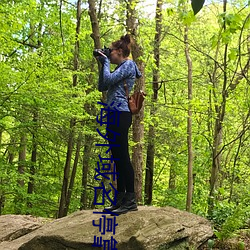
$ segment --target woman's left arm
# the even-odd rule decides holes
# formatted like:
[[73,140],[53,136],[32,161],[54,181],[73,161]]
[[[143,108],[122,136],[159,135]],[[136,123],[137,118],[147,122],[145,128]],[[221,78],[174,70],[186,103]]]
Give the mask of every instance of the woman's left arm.
[[100,92],[108,90],[108,86],[104,83],[103,78],[103,65],[101,66],[102,68],[100,70],[98,84],[98,89]]

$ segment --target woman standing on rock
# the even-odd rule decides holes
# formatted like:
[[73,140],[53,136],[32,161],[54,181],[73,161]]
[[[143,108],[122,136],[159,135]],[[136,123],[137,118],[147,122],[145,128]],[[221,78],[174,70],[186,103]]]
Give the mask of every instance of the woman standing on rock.
[[[137,207],[134,190],[134,171],[130,159],[128,145],[128,132],[132,122],[132,115],[129,109],[124,83],[126,84],[129,92],[130,92],[134,84],[136,78],[141,77],[141,74],[135,62],[129,59],[131,39],[129,35],[125,35],[118,40],[112,43],[109,49],[110,53],[110,59],[102,53],[96,58],[101,62],[102,66],[99,77],[98,90],[101,91],[107,91],[107,103],[110,108],[118,110],[119,121],[115,122],[107,126],[107,133],[109,141],[109,144],[119,144],[119,147],[111,147],[112,156],[118,160],[114,160],[118,174],[117,183],[117,200],[116,205],[112,205],[104,208],[104,211],[111,211],[116,214],[121,214],[138,210]],[[110,63],[118,65],[113,72],[110,72]],[[116,116],[113,112],[109,112],[109,119],[115,119]]]

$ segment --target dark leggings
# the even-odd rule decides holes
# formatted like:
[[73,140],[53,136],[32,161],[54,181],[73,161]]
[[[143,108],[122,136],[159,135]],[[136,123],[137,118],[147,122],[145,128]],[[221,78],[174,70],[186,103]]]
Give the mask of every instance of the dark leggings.
[[[114,158],[119,158],[119,160],[115,160],[116,170],[119,174],[117,180],[117,192],[134,192],[134,171],[130,160],[128,146],[128,130],[132,123],[132,115],[130,112],[121,111],[119,114],[119,125],[116,120],[115,124],[110,124],[106,127],[111,131],[107,131],[108,138],[115,141],[109,141],[109,144],[117,144],[121,146],[117,147],[111,147],[111,151]],[[117,120],[117,111],[116,114],[110,113],[110,120],[113,121],[115,116]],[[111,132],[112,131],[121,134],[119,135],[115,134]]]

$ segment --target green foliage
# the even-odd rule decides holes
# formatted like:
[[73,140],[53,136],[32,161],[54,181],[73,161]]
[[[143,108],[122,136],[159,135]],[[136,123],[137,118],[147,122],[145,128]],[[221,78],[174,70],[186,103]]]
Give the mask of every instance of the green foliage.
[[[203,216],[207,216],[214,142],[214,129],[222,101],[223,70],[225,43],[228,47],[227,58],[227,97],[222,141],[221,168],[218,174],[217,188],[213,198],[214,202],[213,212],[210,219],[214,222],[218,238],[226,239],[243,227],[249,214],[250,194],[250,165],[248,117],[250,100],[248,80],[243,77],[234,88],[237,79],[249,56],[247,39],[249,32],[250,18],[246,18],[250,10],[239,3],[228,3],[228,11],[224,14],[221,3],[213,3],[203,7],[204,1],[192,1],[193,12],[186,1],[170,1],[163,9],[163,24],[160,55],[159,77],[163,82],[159,85],[158,100],[155,104],[151,100],[154,63],[155,59],[152,52],[154,48],[155,24],[154,17],[143,8],[137,8],[140,14],[136,27],[139,35],[138,40],[144,52],[142,58],[145,65],[145,75],[147,98],[145,102],[143,152],[144,164],[142,168],[145,175],[146,145],[153,138],[146,138],[150,125],[155,126],[155,159],[153,199],[153,206],[171,206],[185,210],[187,186],[187,109],[189,104],[192,106],[192,135],[194,159],[193,170],[194,177],[193,212]],[[24,1],[3,1],[0,6],[0,139],[0,200],[4,198],[3,214],[12,213],[30,214],[47,217],[55,217],[57,213],[67,149],[69,133],[72,131],[69,124],[71,118],[76,118],[72,164],[76,148],[76,138],[82,134],[80,157],[69,212],[74,212],[81,207],[81,194],[87,191],[87,208],[91,207],[94,195],[93,186],[99,185],[93,179],[97,158],[104,150],[94,146],[97,142],[104,143],[96,134],[97,123],[95,118],[101,107],[95,103],[101,99],[101,93],[97,91],[98,68],[92,56],[93,44],[90,20],[84,4],[81,19],[79,70],[73,71],[76,7],[63,1],[62,18],[62,27],[60,27],[59,6],[53,1]],[[107,46],[126,32],[126,1],[103,2],[100,14],[101,42]],[[190,53],[193,65],[193,99],[190,104],[187,100],[187,68],[183,39],[185,25],[189,26],[189,37]],[[19,161],[20,145],[20,137],[26,135],[27,142],[26,161]],[[88,183],[86,191],[82,186],[83,169],[88,159]],[[37,145],[37,159],[34,164],[31,159],[34,140]],[[32,194],[27,194],[28,184],[32,177],[34,181],[34,189]],[[77,87],[72,87],[72,78],[75,73],[78,77]],[[17,172],[21,162],[24,166],[24,175]],[[129,145],[134,147],[131,130]],[[24,187],[17,184],[19,179],[24,180]],[[155,114],[149,114],[152,106],[156,109]],[[30,169],[34,165],[36,174],[32,175]],[[90,153],[86,153],[86,146],[90,146]],[[35,114],[39,115],[37,121],[33,120]],[[202,9],[203,14],[194,16]],[[222,29],[225,20],[226,30]],[[240,152],[236,154],[240,144]]]
[[245,243],[243,242],[239,242],[238,245],[239,250],[245,250]]
[[216,202],[213,211],[212,217],[210,218],[214,223],[215,225],[219,226],[223,224],[227,219],[229,217],[233,214],[235,207],[235,205],[226,201],[222,202]]
[[209,239],[208,242],[208,249],[211,250],[212,250],[215,243],[214,240]]
[[227,239],[235,235],[238,231],[238,230],[243,228],[247,226],[246,223],[250,215],[250,210],[249,206],[245,207],[240,204],[236,207],[235,207],[233,211],[226,217],[224,221],[221,225],[220,228],[215,234],[216,235],[218,239],[223,240]]

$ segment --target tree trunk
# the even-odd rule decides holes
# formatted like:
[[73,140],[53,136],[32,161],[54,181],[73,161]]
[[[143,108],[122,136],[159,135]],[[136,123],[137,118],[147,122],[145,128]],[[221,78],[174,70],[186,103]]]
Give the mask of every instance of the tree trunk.
[[95,0],[88,0],[89,8],[89,14],[91,22],[92,29],[92,33],[91,36],[94,41],[94,48],[99,49],[101,48],[100,34],[98,18],[97,19],[96,11]]
[[[28,194],[32,194],[34,190],[34,177],[33,177],[35,174],[35,167],[37,159],[37,141],[36,134],[37,128],[38,116],[38,112],[36,111],[34,111],[33,118],[33,124],[32,141],[32,146],[31,159],[31,163],[32,163],[30,167],[29,172],[31,176],[29,177],[28,188]],[[32,207],[32,204],[29,200],[28,203],[28,207]]]
[[[4,206],[5,197],[4,195],[4,191],[0,189],[0,217],[2,214],[2,209]],[[1,151],[2,143],[2,128],[0,128],[0,149]],[[0,178],[0,186],[3,186],[3,178]]]
[[20,141],[19,155],[18,164],[18,173],[20,174],[19,176],[18,183],[22,188],[24,185],[24,181],[21,176],[22,175],[24,174],[25,170],[26,153],[26,147],[27,149],[26,142],[27,139],[25,135],[22,135]]
[[[66,160],[64,168],[64,175],[62,188],[60,202],[58,214],[58,218],[60,218],[66,215],[68,215],[64,212],[67,211],[67,207],[70,204],[66,205],[67,199],[68,189],[70,174],[70,168],[72,156],[73,148],[74,148],[75,126],[76,120],[75,118],[71,118],[70,125],[70,129],[68,141],[68,146]],[[74,61],[74,71],[77,71],[79,67],[79,46],[80,48],[79,38],[81,23],[81,5],[82,1],[78,0],[77,3],[76,24],[76,38],[75,42]],[[73,78],[73,86],[74,88],[77,84],[78,75],[74,73]]]
[[15,139],[11,136],[10,141],[10,147],[9,145],[7,149],[8,153],[7,160],[8,164],[12,165],[10,164],[12,164],[15,157],[15,156],[14,152],[15,153],[13,149],[14,149],[16,143]]
[[[87,196],[88,198],[87,188],[88,178],[89,166],[89,162],[93,140],[93,136],[89,135],[85,135],[84,155],[83,156],[82,177],[82,185],[81,202],[80,200],[81,205],[81,209],[87,209],[88,205],[87,200],[88,202]],[[95,1],[93,0],[88,0],[89,9],[88,13],[90,18],[92,30],[91,38],[93,39],[94,43],[94,49],[101,49],[101,45],[99,23],[98,19],[101,17],[100,12],[101,14],[102,1],[99,2],[99,8],[98,15],[97,17]],[[94,106],[89,106],[87,103],[84,108],[92,115],[95,108]],[[102,91],[102,102],[105,102],[106,98],[106,93]],[[89,78],[89,83],[92,84],[94,80],[92,74],[91,74]],[[98,62],[98,67],[99,71],[101,70],[101,66]],[[94,72],[94,67],[91,68],[91,73]],[[93,61],[92,65],[94,65],[94,63],[95,59],[93,57]],[[92,202],[92,207],[94,206]]]
[[4,207],[5,200],[5,196],[3,192],[0,190],[0,217],[2,214],[2,210]]
[[[34,179],[36,166],[37,156],[37,139],[38,119],[38,109],[35,105],[33,112],[33,116],[32,141],[31,164],[29,170],[30,177],[29,178],[28,187],[28,191],[27,189],[28,194],[32,194],[34,191]],[[42,43],[41,44],[42,34],[43,22],[42,19],[39,23],[37,33],[37,46],[40,47]],[[34,35],[36,34],[35,26],[31,21],[30,26],[30,34],[29,39],[31,44],[35,42],[36,39]],[[44,10],[44,1],[42,0],[40,2],[40,10]],[[32,203],[29,199],[29,197],[28,196],[27,206],[31,208],[32,207]],[[39,83],[40,79],[39,74],[36,78]],[[37,66],[41,67],[41,65],[39,61]],[[35,50],[32,48],[29,49],[33,52]],[[38,52],[38,55],[41,56],[41,52]],[[36,104],[35,100],[34,99],[34,104]]]
[[[160,49],[162,22],[162,9],[163,1],[161,0],[157,0],[156,9],[156,14],[155,18],[156,26],[156,30],[154,42],[154,52],[155,66],[153,70],[153,89],[152,104],[150,112],[150,116],[153,117],[156,113],[155,103],[157,102],[158,94],[159,71],[160,61]],[[145,197],[144,197],[146,205],[150,205],[152,202],[153,185],[154,167],[155,142],[155,126],[151,125],[149,126],[148,139],[147,155],[146,164],[145,189]]]
[[[4,206],[4,202],[5,198],[4,197],[4,191],[0,189],[0,217],[2,214],[2,209]],[[2,128],[0,128],[0,149],[1,151],[2,143]],[[3,178],[0,178],[0,186],[4,185],[3,184]]]
[[176,186],[176,175],[175,166],[172,164],[171,163],[170,170],[169,183],[168,188],[171,190],[175,190]]
[[16,191],[16,195],[14,199],[14,208],[15,214],[19,214],[23,213],[22,207],[21,205],[25,203],[24,197],[23,194],[23,188],[25,184],[25,182],[22,176],[25,172],[26,159],[26,155],[27,145],[26,146],[27,140],[26,135],[21,135],[20,142],[19,152],[18,161],[18,180],[17,178],[18,187]]
[[80,209],[83,210],[83,209],[87,209],[88,206],[87,201],[87,196],[88,198],[87,191],[88,176],[89,168],[89,162],[91,150],[93,143],[93,139],[91,135],[85,135],[85,141],[83,157],[82,176],[82,186],[81,201],[81,205]]
[[[225,113],[226,104],[227,92],[226,87],[227,89],[227,58],[228,44],[225,44],[224,53],[223,69],[224,73],[223,74],[224,78],[223,81],[222,98],[222,102],[220,106],[221,107],[215,107],[216,113],[217,111],[217,116],[215,122],[214,131],[213,148],[212,157],[213,157],[212,161],[212,165],[210,181],[210,190],[208,202],[208,213],[211,217],[214,205],[215,193],[215,192],[217,185],[221,162],[221,154],[222,136],[223,124]],[[223,0],[223,12],[226,13],[227,7],[227,0]],[[224,32],[226,29],[226,21],[224,17],[224,28],[223,26]]]
[[[133,120],[132,128],[133,132],[133,140],[136,144],[132,149],[132,164],[134,168],[135,174],[135,191],[138,203],[142,202],[142,183],[143,153],[143,147],[144,127],[143,123],[144,115],[144,106],[141,110],[138,115],[134,115]],[[127,21],[126,19],[127,32],[131,35],[133,40],[132,47],[132,52],[133,60],[137,63],[138,67],[142,74],[142,76],[135,85],[135,91],[140,90],[145,90],[145,85],[144,70],[145,66],[143,61],[141,58],[143,54],[143,50],[138,41],[137,27],[136,20],[136,13],[135,9],[138,1],[132,0],[128,0],[127,3]]]
[[64,170],[64,174],[63,183],[61,191],[60,206],[59,204],[58,218],[60,218],[64,216],[64,211],[66,207],[66,202],[67,196],[68,186],[70,175],[70,169],[72,154],[73,149],[74,145],[74,129],[75,123],[74,119],[71,119],[70,124],[70,129],[68,141],[67,152],[65,165]]
[[[174,189],[175,191],[176,185],[176,175],[177,177],[176,171],[176,167],[174,163],[175,161],[176,163],[176,157],[174,154],[173,156],[174,148],[172,145],[171,148],[169,150],[171,153],[171,161],[170,161],[171,163],[169,173],[169,178],[168,189],[173,191]],[[174,90],[173,93],[171,100],[171,105],[174,106],[175,104],[174,99],[173,95],[174,97]],[[178,127],[178,123],[177,125],[174,119],[173,121],[173,125],[174,127]]]
[[64,208],[63,216],[66,216],[68,212],[71,198],[72,193],[74,185],[75,178],[76,174],[77,168],[80,152],[82,138],[82,134],[80,133],[77,140],[76,150],[74,162],[70,179],[69,187],[67,193],[65,209]]
[[[11,164],[12,166],[15,156],[15,150],[13,149],[16,149],[16,142],[13,136],[11,134],[9,142],[10,141],[9,145],[6,150],[7,155],[6,160],[6,164],[9,164],[10,168],[7,168],[6,173],[7,175],[10,174]],[[0,216],[2,213],[2,209],[4,208],[5,200],[5,191],[0,189]],[[1,182],[3,183],[4,181],[2,178],[0,181]],[[15,199],[17,200],[18,198],[16,197]]]
[[188,187],[187,192],[186,207],[186,211],[191,212],[192,199],[193,189],[193,161],[192,140],[192,107],[191,103],[192,99],[192,62],[189,51],[188,36],[188,28],[186,25],[185,30],[184,38],[185,46],[185,54],[188,67],[188,99],[189,103],[188,107],[187,128],[187,135],[188,155]]
[[[76,25],[76,33],[75,37],[76,41],[75,42],[74,59],[74,71],[77,71],[79,68],[79,56],[80,58],[79,51],[80,45],[79,38],[81,23],[81,11],[82,13],[81,6],[81,0],[78,0],[77,3],[77,8]],[[78,76],[79,75],[75,74],[73,76],[73,86],[74,88],[77,84],[77,80]]]
[[[89,8],[89,12],[88,12],[90,17],[92,30],[91,38],[93,39],[94,43],[94,48],[96,49],[100,49],[101,47],[100,33],[99,24],[98,18],[96,12],[95,0],[88,0]],[[102,102],[106,103],[106,91],[105,91],[103,92],[102,93]],[[99,14],[98,12],[99,17],[101,16],[100,14],[102,1],[100,1],[99,6]],[[98,66],[99,72],[101,69],[101,65],[98,60]],[[92,75],[91,74],[91,79],[93,79]],[[94,71],[94,69],[91,70]],[[93,60],[95,60],[94,58]]]
[[[153,125],[150,125],[148,135],[147,157],[146,160],[145,180],[144,195],[144,201],[145,205],[151,205],[152,201],[153,186],[154,166],[155,143],[155,139],[154,141],[155,135],[155,130]],[[155,116],[155,108],[156,107],[152,106],[150,112],[150,114],[151,118],[154,114]],[[151,104],[154,105],[154,104],[155,103]]]

